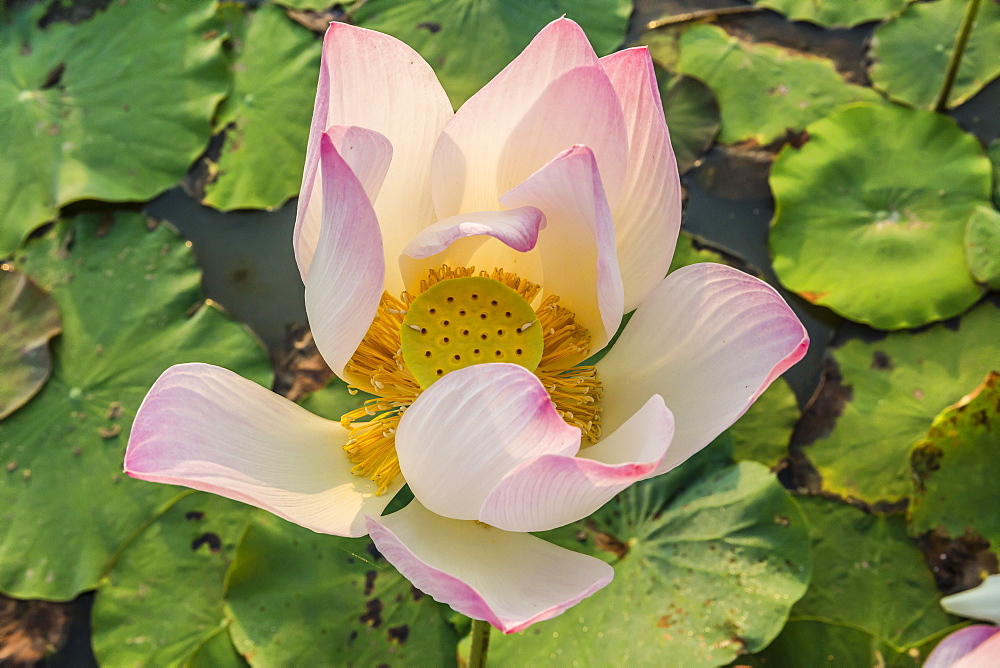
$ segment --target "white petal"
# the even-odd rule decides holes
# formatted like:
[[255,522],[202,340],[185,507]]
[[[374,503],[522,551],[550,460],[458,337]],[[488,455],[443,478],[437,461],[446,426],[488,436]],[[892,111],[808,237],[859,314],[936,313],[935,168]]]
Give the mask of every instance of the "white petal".
[[707,444],[742,415],[770,383],[805,354],[809,339],[803,326],[775,290],[762,281],[721,264],[698,264],[679,269],[661,282],[637,310],[613,348],[597,365],[604,392],[602,402],[602,429],[614,429],[630,417],[650,395],[660,394],[674,415],[677,429],[671,447],[660,468],[661,472],[678,465]]
[[509,531],[541,531],[556,528],[590,515],[630,485],[655,473],[667,450],[673,435],[673,417],[659,396],[653,396],[641,410],[612,434],[594,446],[582,450],[577,457],[546,455],[522,464],[504,477],[485,500],[479,519],[485,523]]
[[941,605],[947,611],[955,615],[989,621],[995,624],[1000,624],[1000,575],[991,575],[975,588],[941,598]]
[[466,616],[486,621],[506,633],[513,633],[540,621],[554,617],[610,583],[614,569],[600,560],[558,547],[528,534],[507,532],[477,523],[444,518],[433,514],[414,501],[403,510],[388,516],[368,518],[368,530],[377,548],[414,586]]
[[625,181],[620,197],[613,209],[619,261],[625,292],[625,312],[632,311],[665,276],[673,254],[681,222],[681,189],[676,161],[671,144],[652,62],[646,47],[638,47],[617,52],[600,59],[622,103],[629,136],[629,155]]
[[478,364],[451,372],[427,388],[402,416],[396,434],[396,449],[401,470],[416,498],[431,511],[447,517],[466,520],[477,519],[484,498],[505,474],[522,462],[546,454],[574,455],[580,446],[580,430],[564,422],[555,410],[547,392],[537,378],[525,368],[514,364]]
[[323,135],[321,143],[321,164],[324,175],[322,221],[318,243],[305,283],[305,303],[311,329],[317,348],[331,369],[349,383],[356,380],[345,377],[344,368],[373,322],[382,293],[382,279],[385,273],[381,234],[375,214],[362,186],[335,148],[330,137]]
[[572,144],[586,144],[595,152],[606,189],[614,200],[624,177],[627,158],[627,138],[621,106],[610,81],[580,27],[566,18],[553,21],[538,34],[523,52],[488,84],[465,103],[444,129],[434,154],[432,180],[435,210],[441,219],[460,213],[493,209],[500,194],[515,186]]
[[[543,211],[547,222],[545,229],[540,233],[537,248],[543,275],[540,282],[544,295],[554,294],[560,297],[560,305],[574,312],[577,323],[589,330],[591,338],[591,352],[601,350],[616,332],[622,316],[624,299],[622,281],[617,262],[613,224],[593,153],[586,146],[575,146],[563,152],[521,184],[502,196],[501,203],[506,207],[531,206]],[[585,354],[566,361],[571,364],[581,361]]]
[[318,532],[354,537],[366,535],[364,514],[380,514],[403,484],[401,478],[383,496],[376,496],[377,486],[369,480],[350,474],[351,465],[341,448],[349,434],[339,423],[325,420],[231,371],[206,364],[182,364],[170,368],[158,378],[143,402],[134,421],[125,458],[125,472],[133,477],[154,482],[183,485],[251,504]]

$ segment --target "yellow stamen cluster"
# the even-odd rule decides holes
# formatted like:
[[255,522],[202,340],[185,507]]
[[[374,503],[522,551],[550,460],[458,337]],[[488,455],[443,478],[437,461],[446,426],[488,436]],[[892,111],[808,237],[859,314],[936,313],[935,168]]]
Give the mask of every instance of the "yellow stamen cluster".
[[[401,300],[384,293],[371,327],[346,367],[346,371],[364,381],[348,389],[354,394],[360,389],[376,395],[361,407],[345,414],[340,422],[352,432],[343,449],[353,464],[352,473],[369,478],[379,485],[378,494],[384,493],[400,471],[394,445],[396,428],[403,413],[421,392],[421,388],[403,361],[400,332],[407,309],[416,297],[404,292]],[[558,305],[558,296],[549,295],[534,309],[538,324],[543,330],[544,347],[541,360],[534,372],[548,392],[556,410],[565,421],[581,429],[584,439],[594,443],[600,436],[600,384],[593,366],[570,366],[589,351],[589,335],[587,330],[574,323],[574,313]],[[443,280],[479,276],[493,279],[514,290],[530,304],[539,295],[540,287],[511,273],[498,269],[476,272],[475,268],[442,266],[429,272],[428,277],[420,282],[420,294]]]

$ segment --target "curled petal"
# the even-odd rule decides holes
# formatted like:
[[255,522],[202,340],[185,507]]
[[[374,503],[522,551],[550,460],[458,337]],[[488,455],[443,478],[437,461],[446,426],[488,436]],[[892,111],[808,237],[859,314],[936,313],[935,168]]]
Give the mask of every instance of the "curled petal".
[[596,445],[582,450],[578,456],[546,455],[522,464],[502,479],[485,500],[479,520],[508,531],[541,531],[559,527],[591,514],[628,486],[655,473],[669,446],[673,433],[673,417],[659,396],[653,396],[643,408],[612,434]]
[[[561,305],[575,313],[577,322],[590,331],[592,352],[601,350],[616,332],[623,313],[623,287],[617,261],[613,223],[593,152],[586,146],[575,146],[561,153],[541,169],[501,198],[503,206],[533,206],[545,213],[547,224],[540,234],[537,247],[543,276],[540,282],[545,294],[559,295]],[[585,354],[576,359],[567,359],[568,364],[580,362]]]
[[514,364],[478,364],[451,372],[427,388],[402,416],[396,434],[396,449],[401,470],[416,498],[431,511],[443,516],[465,520],[477,519],[484,498],[505,474],[522,462],[546,454],[573,455],[580,447],[580,430],[564,422],[555,410],[547,392],[537,378],[525,368]]
[[600,560],[561,548],[528,534],[507,532],[475,522],[454,520],[435,515],[414,501],[403,510],[384,517],[368,516],[368,530],[379,552],[419,589],[466,616],[486,621],[505,633],[512,633],[559,614],[610,583],[614,569]]
[[385,258],[391,258],[390,271],[385,278],[389,292],[397,294],[403,289],[394,264],[408,239],[434,220],[430,191],[430,166],[433,149],[442,128],[453,113],[450,102],[429,65],[411,48],[394,37],[335,21],[326,32],[297,218],[297,226],[305,225],[321,209],[315,184],[320,155],[320,136],[331,126],[343,125],[367,128],[383,135],[392,146],[392,161],[374,203],[378,219],[392,232],[385,235]]
[[941,605],[947,611],[953,614],[992,622],[994,624],[1000,624],[1000,575],[991,575],[977,586],[971,589],[947,596],[942,598]]
[[613,208],[619,262],[625,290],[625,313],[634,310],[667,273],[681,223],[681,188],[676,160],[672,149],[652,62],[646,47],[638,47],[617,52],[601,59],[601,63],[607,73],[622,104],[628,135],[629,154],[625,179],[621,194]]
[[382,293],[382,280],[385,273],[381,233],[374,212],[361,184],[337,151],[329,135],[323,135],[321,143],[321,162],[323,174],[323,219],[314,257],[305,281],[305,295],[306,309],[315,342],[324,359],[334,372],[349,382],[355,381],[345,377],[344,369],[374,319]]
[[[942,640],[931,653],[922,668],[951,668],[955,667],[974,668],[978,666],[989,668],[1000,665],[1000,629],[994,626],[980,625],[973,625],[955,631]],[[974,652],[992,639],[992,646],[987,644],[982,651],[984,656],[988,656],[992,651],[992,658],[991,662],[977,664]]]
[[707,444],[742,415],[770,383],[805,354],[808,346],[808,334],[793,312],[774,289],[762,281],[722,264],[696,264],[675,271],[660,283],[636,311],[613,348],[597,365],[604,390],[602,428],[613,429],[626,421],[649,395],[660,394],[675,416],[676,432],[670,449],[660,466],[660,473],[678,465]]
[[432,172],[433,201],[439,218],[460,213],[494,209],[498,196],[529,176],[561,151],[574,144],[588,144],[595,153],[607,189],[614,200],[624,177],[627,154],[627,137],[622,110],[612,85],[580,26],[565,18],[551,22],[534,38],[524,51],[488,84],[465,103],[445,127],[434,153]]
[[171,367],[158,378],[143,402],[134,421],[125,458],[125,472],[136,479],[181,485],[252,504],[317,532],[356,537],[366,535],[364,515],[381,513],[402,485],[401,479],[382,496],[376,496],[377,486],[369,480],[350,474],[351,464],[341,450],[349,434],[339,423],[325,420],[231,371],[206,364],[182,364]]

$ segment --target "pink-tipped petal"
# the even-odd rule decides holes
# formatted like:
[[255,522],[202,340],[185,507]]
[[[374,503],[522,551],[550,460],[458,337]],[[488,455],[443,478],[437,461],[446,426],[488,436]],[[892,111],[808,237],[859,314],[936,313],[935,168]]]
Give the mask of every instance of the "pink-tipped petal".
[[359,380],[345,377],[344,368],[373,322],[382,293],[382,280],[385,273],[381,234],[374,212],[361,184],[345,161],[341,158],[329,136],[323,134],[321,144],[321,166],[324,173],[322,223],[315,253],[305,283],[305,305],[315,344],[330,368],[341,377],[352,383]]
[[944,609],[952,614],[991,622],[995,624],[1000,624],[1000,575],[990,575],[976,587],[941,598],[941,604]]
[[533,624],[556,616],[607,585],[613,579],[613,568],[600,560],[558,547],[529,534],[508,532],[474,522],[449,519],[433,514],[414,501],[404,509],[385,517],[368,517],[368,530],[377,548],[415,587],[470,618],[484,620],[507,634],[522,630]]
[[[327,129],[326,133],[337,152],[353,173],[362,186],[371,203],[380,190],[392,158],[392,146],[384,136],[376,132],[355,126],[334,126]],[[310,168],[312,177],[303,183],[299,201],[299,212],[294,229],[293,246],[296,260],[303,282],[305,282],[319,239],[322,222],[322,195],[323,189],[321,162],[318,158]],[[304,208],[306,201],[314,203],[310,207]],[[335,173],[328,176],[332,179],[339,176]],[[320,143],[316,143],[316,150],[320,150]]]
[[[959,665],[957,662],[970,654],[988,640],[998,635],[1000,628],[994,626],[980,625],[973,625],[955,631],[942,640],[931,653],[922,668],[951,668]],[[1000,645],[994,648],[993,664],[983,664],[983,666],[994,666],[1000,665]]]
[[512,364],[478,364],[451,372],[427,388],[402,416],[396,432],[396,449],[400,467],[415,497],[432,512],[451,518],[465,520],[476,519],[485,496],[506,473],[524,461],[546,454],[573,455],[579,450],[580,430],[565,423],[555,410],[547,392],[538,379],[524,367]]
[[674,415],[676,426],[675,438],[658,472],[669,470],[697,452],[741,416],[770,383],[805,354],[808,346],[808,334],[793,312],[775,290],[762,281],[727,266],[716,264],[696,264],[677,270],[659,284],[637,310],[612,350],[597,364],[603,388],[602,429],[614,429],[628,419],[651,394],[660,394]]
[[[574,146],[558,155],[553,160],[501,198],[501,203],[506,207],[533,206],[544,212],[547,223],[545,229],[540,233],[537,248],[543,276],[540,281],[545,295],[559,295],[559,304],[575,313],[576,321],[590,332],[592,353],[600,350],[616,332],[622,316],[624,300],[622,280],[617,261],[613,223],[593,152],[586,146]],[[585,355],[566,360],[569,365],[579,362]]]
[[625,290],[625,312],[633,311],[667,273],[681,223],[681,189],[676,161],[672,148],[651,58],[646,47],[638,47],[617,52],[601,59],[601,63],[607,73],[622,104],[628,133],[629,153],[625,180],[620,196],[613,208],[619,262]]
[[430,168],[433,149],[442,128],[453,113],[449,100],[429,65],[411,48],[393,37],[340,22],[333,22],[326,33],[303,179],[303,192],[300,196],[297,225],[306,224],[320,206],[317,188],[312,186],[320,156],[320,136],[331,126],[343,125],[367,128],[385,136],[392,146],[392,160],[374,205],[378,218],[386,226],[385,253],[391,270],[386,277],[387,289],[394,295],[403,289],[395,268],[395,260],[410,237],[434,220],[430,191]]
[[[416,294],[419,290],[420,281],[426,279],[429,271],[445,265],[453,267],[474,266],[484,268],[503,267],[509,271],[514,270],[517,258],[535,247],[540,229],[545,225],[545,219],[540,211],[531,207],[523,207],[509,210],[476,212],[460,214],[438,222],[424,229],[407,245],[399,259],[400,271],[407,289]],[[481,262],[484,244],[495,244],[495,257],[489,265]]]
[[997,668],[1000,664],[1000,633],[995,633],[953,664],[953,668]]
[[622,109],[612,85],[580,26],[565,18],[551,22],[534,38],[524,51],[488,84],[465,103],[445,127],[435,151],[432,168],[432,186],[436,213],[442,218],[465,212],[494,209],[499,195],[515,186],[572,144],[586,144],[594,150],[607,189],[613,202],[624,178],[627,159],[627,136]]
[[356,537],[366,535],[365,514],[380,514],[403,484],[401,479],[382,496],[376,496],[377,486],[369,480],[350,474],[351,464],[341,449],[349,434],[339,423],[325,420],[231,371],[206,364],[181,364],[165,370],[147,394],[133,423],[125,458],[125,473],[140,480],[188,486],[254,505],[317,532]]
[[504,477],[485,500],[479,518],[482,522],[509,531],[541,531],[556,528],[590,515],[627,487],[657,471],[673,436],[673,417],[659,396],[653,396],[641,410],[612,434],[596,445],[582,450],[577,457],[546,455],[523,464]]

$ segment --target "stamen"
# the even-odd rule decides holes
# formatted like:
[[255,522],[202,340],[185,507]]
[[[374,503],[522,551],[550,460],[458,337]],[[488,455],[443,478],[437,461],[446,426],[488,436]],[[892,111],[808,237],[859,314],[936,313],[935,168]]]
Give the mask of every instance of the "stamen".
[[535,373],[548,392],[557,411],[566,422],[581,429],[583,438],[593,443],[599,440],[601,434],[600,421],[600,408],[598,404],[601,394],[601,386],[597,378],[596,366],[579,366],[564,370],[544,370],[540,367]]

